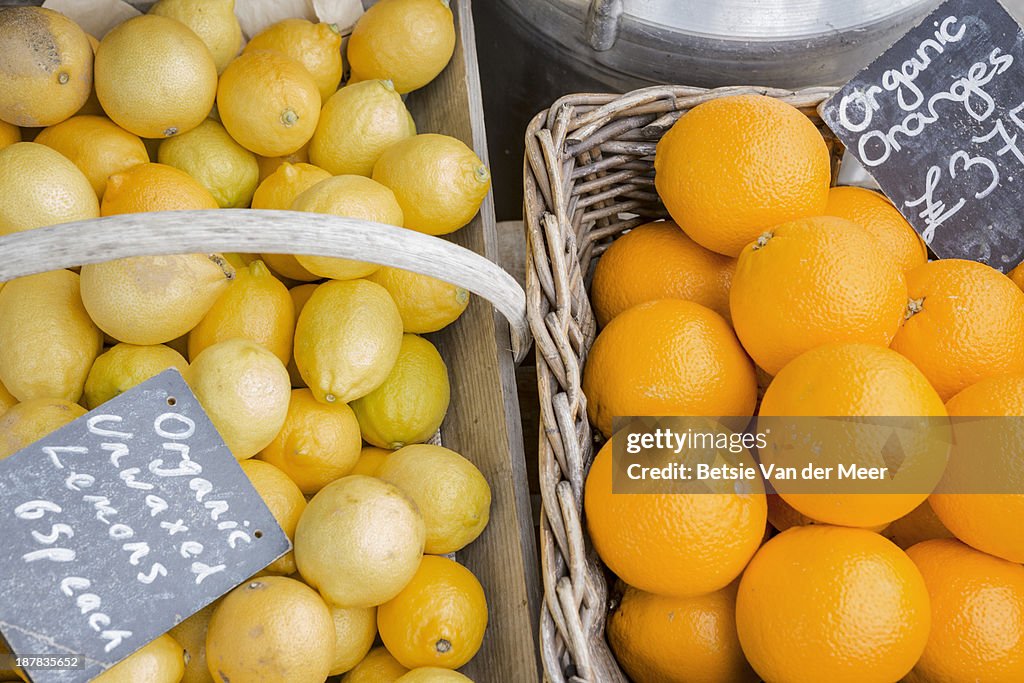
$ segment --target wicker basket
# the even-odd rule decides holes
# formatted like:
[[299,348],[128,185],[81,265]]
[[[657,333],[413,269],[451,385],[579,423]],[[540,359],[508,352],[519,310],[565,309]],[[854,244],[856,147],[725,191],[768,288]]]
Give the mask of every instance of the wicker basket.
[[541,557],[545,599],[541,619],[541,650],[547,680],[610,683],[627,680],[608,648],[604,635],[605,619],[610,607],[605,570],[585,534],[582,517],[582,488],[594,452],[595,436],[587,420],[586,399],[581,390],[582,369],[597,329],[588,298],[590,275],[598,256],[622,233],[642,223],[668,216],[654,189],[653,159],[657,142],[680,116],[703,101],[733,95],[755,93],[774,97],[798,107],[819,126],[832,152],[834,177],[841,146],[820,121],[816,107],[835,90],[827,87],[794,92],[754,87],[734,87],[711,90],[688,87],[656,86],[621,95],[585,94],[566,96],[533,119],[526,134],[525,217],[527,236],[527,294],[530,325],[535,338],[541,415],[539,462],[543,512],[541,522]]

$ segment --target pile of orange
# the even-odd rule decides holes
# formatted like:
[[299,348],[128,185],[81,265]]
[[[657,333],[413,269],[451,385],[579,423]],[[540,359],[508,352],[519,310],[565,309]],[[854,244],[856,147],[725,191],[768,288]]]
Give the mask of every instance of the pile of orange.
[[657,146],[655,184],[672,220],[638,226],[614,242],[601,257],[594,272],[591,303],[601,329],[585,364],[583,382],[590,419],[608,441],[593,461],[585,489],[586,524],[595,549],[622,584],[606,635],[623,669],[635,682],[944,683],[1024,680],[1024,494],[764,494],[760,485],[708,493],[615,494],[612,490],[612,419],[622,416],[1023,416],[1024,406],[1024,267],[1008,276],[982,263],[952,259],[929,261],[925,243],[882,194],[856,187],[831,187],[830,151],[806,114],[774,98],[746,94],[707,101],[682,116]]

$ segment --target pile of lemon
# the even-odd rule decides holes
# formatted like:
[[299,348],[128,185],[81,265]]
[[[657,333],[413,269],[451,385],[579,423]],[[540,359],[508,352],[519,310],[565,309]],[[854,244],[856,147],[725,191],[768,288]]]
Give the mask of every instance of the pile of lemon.
[[[455,322],[470,303],[468,291],[433,278],[369,263],[310,255],[194,254],[123,259],[0,282],[0,458],[7,456],[169,367],[181,371],[216,427],[294,545],[292,553],[96,679],[155,683],[277,681],[316,683],[343,673],[346,681],[466,681],[457,671],[481,648],[488,617],[483,588],[470,571],[447,557],[478,538],[489,520],[490,490],[482,473],[464,456],[429,443],[444,419],[450,400],[448,368],[426,335]],[[430,83],[450,60],[456,40],[452,13],[444,0],[382,0],[361,17],[347,47],[352,76],[343,88],[342,37],[335,26],[293,19],[268,27],[244,45],[231,0],[161,0],[149,12],[118,25],[98,42],[61,13],[37,8],[0,8],[0,52],[9,86],[0,91],[0,235],[76,220],[127,213],[246,207],[316,212],[390,224],[433,235],[451,233],[472,220],[489,188],[488,171],[473,151],[454,137],[418,133],[402,95]]]

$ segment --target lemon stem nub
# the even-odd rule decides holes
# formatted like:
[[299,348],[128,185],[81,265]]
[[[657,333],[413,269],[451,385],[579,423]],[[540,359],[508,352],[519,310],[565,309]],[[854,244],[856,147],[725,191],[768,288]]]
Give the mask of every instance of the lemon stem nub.
[[298,120],[298,115],[291,109],[287,109],[282,113],[281,118],[282,123],[286,126],[291,126],[295,124]]
[[767,244],[774,235],[769,231],[761,234],[757,239],[752,249],[756,251],[757,250],[762,248],[767,245]]
[[58,76],[58,82],[63,85],[68,83],[70,79],[69,73],[65,72],[61,72]]
[[923,297],[919,299],[909,299],[904,316],[904,320],[908,320],[922,310],[924,298]]
[[327,26],[335,33],[340,34],[341,30],[339,26],[335,23],[331,23]]
[[384,88],[390,91],[394,91],[394,86],[393,81],[389,79],[385,79],[380,81]]
[[486,166],[481,165],[475,169],[475,175],[478,181],[482,183],[486,182],[490,179],[489,172]]
[[337,397],[332,394],[326,394],[325,397],[326,402],[331,403],[335,402]]
[[437,652],[442,653],[448,653],[451,649],[451,642],[445,639],[440,639],[435,645]]

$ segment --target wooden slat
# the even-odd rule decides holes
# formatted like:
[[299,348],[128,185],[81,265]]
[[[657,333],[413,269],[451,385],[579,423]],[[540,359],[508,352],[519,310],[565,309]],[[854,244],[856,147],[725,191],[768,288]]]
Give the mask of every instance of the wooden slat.
[[[458,559],[473,571],[484,585],[490,612],[490,622],[482,650],[463,671],[479,683],[504,681],[528,683],[540,680],[536,634],[539,621],[539,569],[531,513],[515,377],[507,325],[487,303],[476,297],[458,322],[435,336],[452,376],[452,404],[441,432],[445,445],[464,454],[479,466],[491,485],[493,496],[490,524],[479,540],[458,554]],[[440,77],[425,89],[411,93],[406,101],[420,131],[449,134],[469,144],[487,163],[486,141],[470,0],[452,1],[458,29],[458,43],[451,63]],[[489,194],[473,223],[451,235],[450,240],[496,261],[498,256],[493,197]]]

